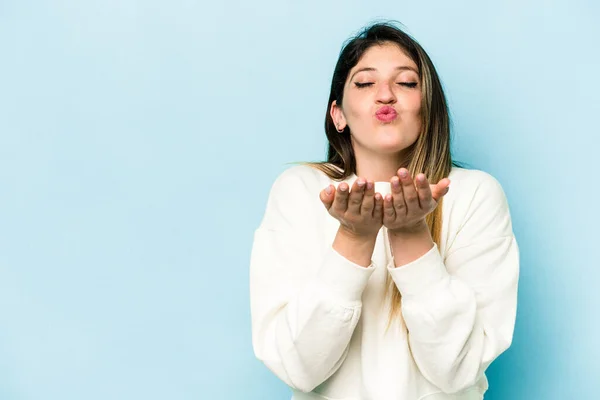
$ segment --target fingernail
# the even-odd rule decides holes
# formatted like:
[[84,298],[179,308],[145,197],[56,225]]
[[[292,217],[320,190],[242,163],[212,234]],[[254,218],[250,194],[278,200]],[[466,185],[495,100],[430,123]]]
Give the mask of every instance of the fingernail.
[[423,175],[419,175],[417,178],[419,182],[424,182],[425,180],[425,176]]
[[369,190],[373,189],[374,184],[372,183],[374,182],[367,182],[367,189]]
[[328,186],[325,191],[326,191],[327,194],[331,194],[332,193],[332,189],[331,186]]
[[340,185],[340,190],[344,192],[345,191],[347,190],[346,186],[342,185]]
[[403,169],[403,170],[400,171],[400,176],[404,178],[407,177],[408,173],[407,171]]
[[399,179],[397,177],[393,177],[395,178],[392,178],[392,183],[394,187],[398,187],[399,185]]
[[365,183],[364,180],[360,179],[357,181],[357,185],[360,187],[363,187]]

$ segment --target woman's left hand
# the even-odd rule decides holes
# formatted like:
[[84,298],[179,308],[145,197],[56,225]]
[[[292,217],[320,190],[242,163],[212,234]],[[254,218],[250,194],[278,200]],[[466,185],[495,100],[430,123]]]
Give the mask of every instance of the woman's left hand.
[[[440,199],[448,192],[449,188],[450,180],[446,177],[436,184],[430,184],[423,173],[418,173],[414,180],[406,168],[400,168],[395,176],[391,179],[391,187],[392,195],[388,194],[384,197],[383,212],[383,224],[387,227],[388,231],[405,232],[410,232],[425,225],[425,217],[436,208]],[[402,176],[404,171],[406,177]]]

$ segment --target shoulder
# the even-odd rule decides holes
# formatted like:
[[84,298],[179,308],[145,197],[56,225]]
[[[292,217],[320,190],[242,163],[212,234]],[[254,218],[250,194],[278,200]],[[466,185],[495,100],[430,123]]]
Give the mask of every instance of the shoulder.
[[453,167],[448,177],[451,181],[449,195],[451,191],[454,199],[463,203],[467,202],[472,206],[480,203],[489,204],[506,203],[507,201],[505,192],[501,184],[497,178],[491,174],[482,170],[470,169],[459,167]]
[[511,230],[510,212],[507,198],[504,190],[498,179],[490,173],[481,170],[453,167],[448,177],[451,182],[449,191],[444,200],[448,197],[448,203],[445,207],[450,213],[458,216],[462,227],[466,224],[476,224],[491,230],[497,229],[505,234]]
[[473,191],[473,192],[482,190],[485,191],[503,191],[502,187],[499,181],[491,174],[482,170],[462,168],[463,167],[453,167],[448,177],[451,181],[451,187],[455,182],[462,190]]
[[333,180],[322,171],[313,166],[304,164],[299,164],[287,168],[280,173],[275,179],[271,187],[270,193],[270,197],[278,197],[283,196],[288,197],[291,195],[303,197],[308,196],[313,198],[315,193],[317,194],[329,184]]
[[319,197],[319,193],[332,181],[325,173],[309,165],[301,164],[292,166],[287,168],[277,175],[272,184],[269,192],[263,225],[273,226],[274,225],[280,225],[285,222],[290,224],[298,219],[303,219],[308,220],[310,215],[315,214],[324,208]]

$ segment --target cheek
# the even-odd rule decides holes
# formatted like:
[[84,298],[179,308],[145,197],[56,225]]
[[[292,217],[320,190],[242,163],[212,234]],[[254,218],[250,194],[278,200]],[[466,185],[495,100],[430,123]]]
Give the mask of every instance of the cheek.
[[420,93],[416,93],[416,94],[409,96],[406,97],[404,102],[405,106],[404,109],[409,112],[412,113],[416,114],[420,114],[421,106],[421,97]]
[[365,117],[370,115],[371,111],[371,102],[363,99],[355,99],[348,99],[344,106],[345,114],[349,121],[354,122],[360,123],[361,120],[365,119]]

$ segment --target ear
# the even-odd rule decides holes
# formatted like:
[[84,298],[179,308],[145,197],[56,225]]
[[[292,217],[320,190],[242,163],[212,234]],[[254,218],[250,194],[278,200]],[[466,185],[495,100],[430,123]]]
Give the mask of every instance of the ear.
[[334,100],[331,105],[330,112],[330,114],[335,125],[339,130],[341,130],[345,128],[347,124],[342,108],[338,105],[337,104],[336,100]]

